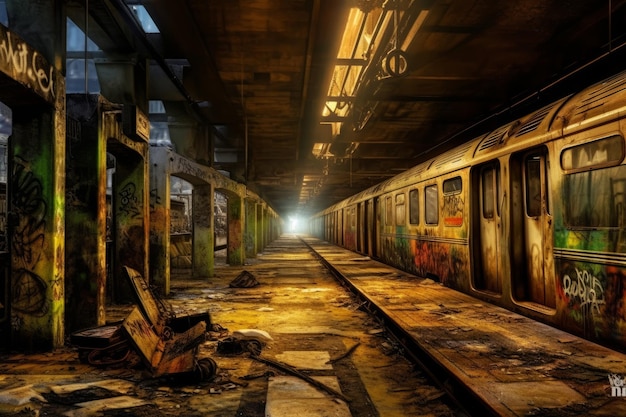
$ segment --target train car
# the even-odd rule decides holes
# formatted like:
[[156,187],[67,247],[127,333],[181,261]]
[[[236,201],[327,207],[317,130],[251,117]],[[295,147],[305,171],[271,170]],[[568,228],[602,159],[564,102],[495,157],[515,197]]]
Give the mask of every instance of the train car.
[[594,341],[626,351],[626,147],[624,139],[626,128],[626,71],[487,133],[349,198],[313,216],[310,229],[319,237],[417,275],[430,278],[450,287]]

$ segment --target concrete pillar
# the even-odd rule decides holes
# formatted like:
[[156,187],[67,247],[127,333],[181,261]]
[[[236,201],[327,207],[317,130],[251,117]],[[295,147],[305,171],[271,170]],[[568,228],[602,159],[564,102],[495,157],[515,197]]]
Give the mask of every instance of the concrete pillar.
[[256,244],[258,252],[262,252],[265,247],[265,243],[263,237],[264,224],[263,211],[263,204],[257,203],[255,206],[255,215],[256,217],[255,222],[257,225],[256,240]]
[[151,284],[155,286],[160,294],[167,296],[170,292],[170,261],[171,239],[170,233],[171,215],[171,202],[170,198],[171,180],[169,154],[168,150],[164,148],[155,148],[150,151],[150,256],[150,270]]
[[258,226],[256,212],[256,207],[257,205],[255,201],[250,199],[246,199],[246,205],[245,203],[246,212],[245,235],[245,251],[246,257],[251,258],[255,258],[257,254],[257,234],[259,229]]
[[11,172],[10,211],[12,215],[11,258],[11,269],[12,347],[30,350],[47,350],[64,345],[64,321],[65,306],[64,297],[65,271],[64,267],[65,235],[64,224],[65,202],[65,120],[64,105],[56,109],[46,109],[36,113],[33,108],[13,113],[13,134],[9,141],[9,159],[12,163]]
[[111,287],[113,292],[112,297],[116,302],[125,302],[134,301],[134,296],[130,290],[130,286],[123,277],[123,266],[128,266],[138,271],[149,281],[149,266],[148,262],[149,248],[149,207],[148,172],[148,142],[133,141],[121,133],[121,127],[119,121],[119,112],[112,111],[104,113],[103,118],[102,134],[107,140],[107,150],[116,157],[116,165],[112,189],[112,211],[113,215],[112,224],[114,240],[113,269],[114,282]]
[[214,274],[214,247],[215,243],[214,230],[214,189],[213,185],[208,184],[204,185],[195,185],[193,191],[193,205],[192,216],[193,228],[192,247],[193,277],[212,277]]
[[9,191],[10,275],[11,348],[22,351],[49,350],[62,346],[65,341],[65,263],[65,84],[63,75],[65,63],[65,36],[66,18],[64,2],[58,1],[39,2],[33,5],[10,0],[6,4],[11,30],[0,28],[0,39],[5,51],[12,51],[13,58],[0,61],[0,78],[2,78],[3,100],[13,111],[13,132],[9,140],[8,156],[10,167]]
[[244,212],[244,199],[238,195],[232,194],[228,194],[227,211],[227,216],[228,220],[227,224],[228,234],[227,261],[229,265],[234,266],[244,265],[245,259],[244,232],[245,223]]
[[264,226],[263,233],[264,246],[268,245],[270,241],[271,225],[271,221],[269,214],[268,209],[265,205],[263,208],[263,222]]
[[67,169],[66,192],[66,249],[65,264],[67,280],[66,285],[66,310],[71,313],[66,316],[67,332],[105,324],[106,288],[106,176],[107,165],[106,143],[98,134],[98,121],[99,109],[97,96],[87,96],[80,94],[67,97],[68,120],[67,139],[69,144],[66,161]]

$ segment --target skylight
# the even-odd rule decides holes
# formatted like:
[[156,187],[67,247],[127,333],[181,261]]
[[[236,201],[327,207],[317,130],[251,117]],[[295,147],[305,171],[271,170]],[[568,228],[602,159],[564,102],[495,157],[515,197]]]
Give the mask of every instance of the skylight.
[[148,12],[143,5],[129,5],[130,10],[131,10],[141,25],[145,33],[149,34],[160,33],[160,31]]

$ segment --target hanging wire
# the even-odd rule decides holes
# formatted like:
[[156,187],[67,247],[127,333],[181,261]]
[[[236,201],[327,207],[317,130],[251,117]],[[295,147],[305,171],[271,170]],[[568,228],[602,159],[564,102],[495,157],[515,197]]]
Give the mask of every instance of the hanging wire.
[[85,94],[87,95],[89,94],[88,81],[89,81],[88,76],[88,50],[89,18],[88,14],[89,8],[89,0],[85,0],[85,13],[84,17],[85,21],[85,25],[84,48],[84,67],[85,89]]
[[609,6],[608,15],[608,38],[609,52],[613,51],[612,50],[612,0],[608,0],[608,8]]

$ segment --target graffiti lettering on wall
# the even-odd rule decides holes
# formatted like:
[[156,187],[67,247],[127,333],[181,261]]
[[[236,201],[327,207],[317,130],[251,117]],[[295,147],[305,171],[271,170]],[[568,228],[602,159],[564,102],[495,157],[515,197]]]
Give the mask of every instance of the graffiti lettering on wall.
[[161,198],[158,192],[158,188],[152,188],[150,191],[150,209],[154,211],[157,206],[161,205]]
[[139,208],[138,199],[136,195],[136,185],[133,183],[128,183],[123,187],[119,193],[120,201],[120,211],[131,217],[136,217],[140,216],[141,212]]
[[0,27],[0,70],[11,77],[28,85],[40,95],[52,103],[54,95],[54,68],[35,50],[16,35],[8,31],[4,27]]
[[43,197],[43,186],[41,182],[30,170],[27,163],[20,157],[16,155],[12,177],[12,188],[11,207],[14,217],[14,223],[11,241],[13,265],[12,278],[12,306],[15,311],[35,315],[44,315],[47,311],[46,295],[47,285],[45,281],[34,272],[42,253],[45,241],[45,234],[47,205]]
[[450,226],[460,226],[463,221],[463,214],[464,202],[461,196],[457,194],[453,195],[445,195],[444,198],[443,208],[442,208],[444,220],[445,225]]
[[582,308],[589,307],[592,312],[600,313],[600,305],[605,304],[604,293],[604,289],[601,281],[589,271],[585,270],[581,270],[575,267],[567,273],[563,275],[562,279],[563,291],[570,301],[576,303]]

